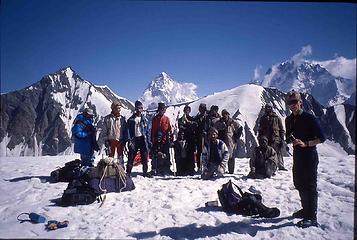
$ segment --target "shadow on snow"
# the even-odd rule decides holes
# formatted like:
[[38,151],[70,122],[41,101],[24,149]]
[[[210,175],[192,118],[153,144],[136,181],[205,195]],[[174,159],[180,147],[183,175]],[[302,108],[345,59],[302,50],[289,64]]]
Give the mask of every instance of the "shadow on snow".
[[[196,223],[187,225],[182,227],[170,227],[162,229],[158,231],[154,231],[138,233],[130,235],[133,237],[140,239],[147,238],[151,238],[158,235],[162,236],[166,236],[175,239],[184,238],[193,239],[209,237],[213,237],[218,235],[235,233],[240,234],[248,234],[253,237],[260,231],[268,231],[285,227],[295,226],[293,222],[287,222],[280,224],[276,224],[282,221],[291,218],[289,217],[281,217],[283,218],[267,219],[252,219],[248,222],[237,222],[223,223],[216,226],[211,226],[203,225],[198,227]],[[258,225],[262,223],[271,223],[272,225],[266,227]]]

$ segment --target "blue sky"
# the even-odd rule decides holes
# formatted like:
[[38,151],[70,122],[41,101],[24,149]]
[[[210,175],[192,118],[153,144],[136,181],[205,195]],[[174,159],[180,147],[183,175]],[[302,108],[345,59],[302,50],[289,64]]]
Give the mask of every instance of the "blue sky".
[[198,87],[196,92],[201,96],[228,89],[247,83],[252,79],[257,65],[261,65],[264,72],[272,65],[289,59],[308,44],[314,49],[310,59],[323,61],[342,56],[350,59],[356,57],[356,5],[349,3],[303,3],[247,2],[155,1],[63,0],[1,0],[1,93],[22,89],[38,81],[44,76],[70,65],[81,77],[97,85],[107,85],[116,93],[133,101],[141,96],[148,83],[163,71],[167,72],[175,81],[195,83]]

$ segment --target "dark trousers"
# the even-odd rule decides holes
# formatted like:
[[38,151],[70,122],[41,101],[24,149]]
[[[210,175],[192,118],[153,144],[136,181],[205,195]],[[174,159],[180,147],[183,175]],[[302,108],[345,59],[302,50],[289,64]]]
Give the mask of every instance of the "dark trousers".
[[138,150],[140,150],[141,164],[142,162],[143,168],[143,173],[147,173],[148,168],[147,159],[147,149],[144,136],[140,136],[142,137],[135,137],[134,140],[133,147],[129,148],[128,158],[127,169],[132,169],[134,161],[134,159]]
[[154,144],[152,149],[153,155],[151,164],[152,168],[152,170],[158,174],[164,173],[168,173],[171,171],[170,168],[171,165],[169,147],[169,143],[157,143],[155,144]]
[[317,194],[317,180],[318,156],[316,148],[305,148],[295,147],[293,154],[293,179],[295,188],[299,191],[299,196],[300,194],[302,208],[306,219],[316,220],[317,218],[318,192]]
[[[195,168],[194,161],[194,149],[195,151],[194,143],[192,142],[188,142],[188,146],[187,149],[183,149],[176,147],[175,148],[175,161],[177,169],[177,174],[180,175],[190,175],[194,174],[194,166]],[[184,157],[182,157],[181,151],[186,151],[186,156]]]
[[232,174],[234,173],[235,163],[235,159],[234,157],[230,157],[228,161],[228,171],[231,175]]
[[196,139],[196,147],[197,151],[196,158],[196,163],[198,171],[200,170],[201,166],[201,157],[203,149],[204,142],[204,138],[202,137]]

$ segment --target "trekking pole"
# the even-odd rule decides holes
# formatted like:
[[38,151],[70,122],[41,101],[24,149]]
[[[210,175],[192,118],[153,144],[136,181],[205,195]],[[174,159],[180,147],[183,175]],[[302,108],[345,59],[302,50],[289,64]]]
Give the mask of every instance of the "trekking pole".
[[204,146],[204,142],[205,138],[203,134],[202,137],[202,142],[200,148],[201,146],[201,155],[199,160],[200,164],[200,168],[198,169],[202,174],[203,169],[202,171],[203,167],[202,169],[202,154]]
[[170,153],[170,161],[171,161],[173,165],[174,175],[176,178],[176,162],[174,156],[174,150],[171,146],[169,149]]

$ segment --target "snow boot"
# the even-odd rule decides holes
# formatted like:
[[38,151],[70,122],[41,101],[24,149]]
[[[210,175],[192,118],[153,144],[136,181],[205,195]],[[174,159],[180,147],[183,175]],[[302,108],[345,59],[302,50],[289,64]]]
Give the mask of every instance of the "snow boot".
[[305,216],[304,211],[305,210],[301,209],[298,211],[293,213],[292,216],[294,218],[304,218]]
[[305,228],[313,226],[316,227],[318,227],[318,223],[317,220],[304,219],[300,221],[296,224],[296,225],[301,228]]

